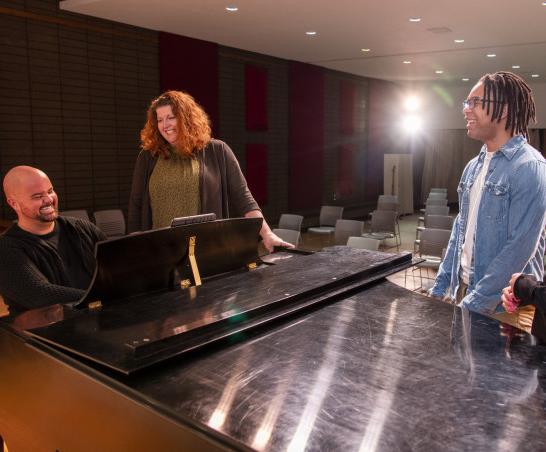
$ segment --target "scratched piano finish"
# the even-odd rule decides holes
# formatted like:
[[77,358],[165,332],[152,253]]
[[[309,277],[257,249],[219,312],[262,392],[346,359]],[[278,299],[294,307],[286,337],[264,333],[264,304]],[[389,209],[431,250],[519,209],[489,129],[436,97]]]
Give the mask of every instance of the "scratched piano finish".
[[533,338],[516,330],[502,330],[498,322],[423,297],[385,281],[346,299],[270,328],[243,342],[195,356],[185,362],[175,361],[128,379],[126,383],[156,405],[173,416],[202,426],[203,430],[227,436],[243,447],[259,450],[412,451],[546,450],[546,423],[544,391],[546,369],[544,348],[533,345]]
[[98,310],[74,312],[65,319],[45,327],[31,330],[34,337],[109,367],[128,374],[218,340],[258,326],[319,303],[327,302],[350,290],[355,290],[411,264],[411,253],[393,254],[338,247],[307,256],[296,256],[277,265],[263,267],[253,271],[225,275],[205,282],[201,287],[150,294],[121,302]]

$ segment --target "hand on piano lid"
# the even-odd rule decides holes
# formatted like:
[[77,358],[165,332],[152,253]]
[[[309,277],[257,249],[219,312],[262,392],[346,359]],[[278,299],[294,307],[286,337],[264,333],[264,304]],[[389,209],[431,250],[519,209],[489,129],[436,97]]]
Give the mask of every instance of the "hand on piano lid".
[[263,218],[262,226],[260,231],[260,235],[262,239],[264,247],[266,248],[269,253],[271,253],[274,251],[274,247],[295,248],[294,245],[284,241],[279,237],[273,233],[262,213],[260,210],[254,210],[246,213],[244,217],[257,218]]
[[279,237],[271,231],[262,234],[263,245],[270,254],[274,251],[274,247],[295,248],[295,245],[288,242],[284,241]]

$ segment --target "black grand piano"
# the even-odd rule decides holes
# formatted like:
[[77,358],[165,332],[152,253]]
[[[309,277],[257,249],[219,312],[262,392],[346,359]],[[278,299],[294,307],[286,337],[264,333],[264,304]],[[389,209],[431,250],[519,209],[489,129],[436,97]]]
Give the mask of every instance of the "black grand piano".
[[98,269],[86,296],[73,306],[56,305],[0,320],[0,433],[11,451],[199,451],[203,450],[340,451],[425,451],[546,450],[546,352],[532,336],[482,316],[429,299],[388,282],[384,277],[411,265],[411,254],[390,254],[334,246],[315,253],[283,251],[262,260],[256,255],[259,219],[231,219],[161,229],[101,243],[97,248]]

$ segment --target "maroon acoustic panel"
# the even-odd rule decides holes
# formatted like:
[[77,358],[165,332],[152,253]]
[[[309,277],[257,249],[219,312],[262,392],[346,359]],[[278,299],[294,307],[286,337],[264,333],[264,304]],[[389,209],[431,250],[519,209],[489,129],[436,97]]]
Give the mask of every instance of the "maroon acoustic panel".
[[323,163],[324,153],[324,73],[322,68],[304,63],[291,62],[289,68],[289,107],[290,111],[289,126],[289,206],[292,211],[304,209],[318,208],[322,203]]
[[245,65],[245,81],[246,129],[252,131],[264,131],[268,129],[267,100],[268,95],[267,88],[268,77],[267,70],[253,65]]
[[356,97],[356,87],[353,82],[342,80],[340,83],[339,109],[340,113],[339,121],[341,134],[352,135],[355,129],[355,119]]
[[268,186],[267,182],[268,178],[268,149],[266,144],[248,143],[246,146],[246,175],[247,183],[252,194],[255,199],[260,206],[266,206],[268,199]]
[[355,146],[351,144],[346,145],[342,145],[338,147],[338,160],[337,183],[336,192],[339,198],[346,198],[353,195],[353,191],[355,164]]
[[218,65],[218,45],[214,43],[163,32],[159,32],[159,49],[160,83],[161,91],[172,90],[182,90],[192,95],[208,114],[211,121],[213,136],[218,136],[219,100]]

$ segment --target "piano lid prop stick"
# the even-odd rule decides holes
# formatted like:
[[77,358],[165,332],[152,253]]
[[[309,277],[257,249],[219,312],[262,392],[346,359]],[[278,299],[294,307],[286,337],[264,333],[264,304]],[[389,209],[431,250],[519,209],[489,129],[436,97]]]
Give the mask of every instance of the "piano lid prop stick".
[[189,259],[195,286],[199,286],[202,284],[199,271],[196,260],[195,256],[195,252],[196,236],[191,236],[189,239]]

